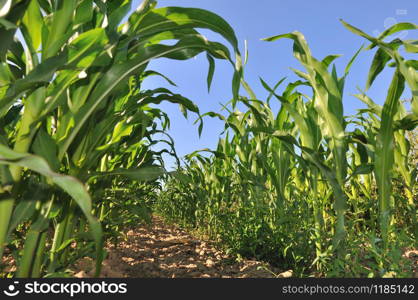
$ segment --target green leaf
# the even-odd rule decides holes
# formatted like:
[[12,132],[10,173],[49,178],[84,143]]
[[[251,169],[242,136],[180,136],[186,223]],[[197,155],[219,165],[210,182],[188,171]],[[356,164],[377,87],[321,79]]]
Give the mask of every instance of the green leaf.
[[178,30],[182,28],[202,28],[209,29],[222,35],[225,39],[229,41],[236,51],[238,51],[238,42],[233,29],[223,18],[209,11],[195,8],[171,7],[165,7],[152,10],[144,16],[140,23],[136,25],[138,30],[135,32],[143,36],[147,36],[156,34],[165,31]]
[[368,174],[372,173],[374,169],[374,165],[372,164],[361,164],[363,165],[356,166],[353,171],[351,175],[352,176],[354,176],[364,174]]
[[75,14],[74,25],[78,25],[81,24],[86,23],[92,19],[93,17],[93,0],[82,0],[77,7],[76,13]]
[[79,181],[73,177],[60,174],[53,172],[45,160],[41,157],[29,154],[16,152],[9,148],[3,145],[0,145],[0,164],[15,165],[23,168],[27,168],[49,178],[71,196],[75,201],[89,222],[91,232],[95,241],[97,252],[97,265],[96,272],[100,272],[101,260],[102,262],[101,254],[103,242],[102,239],[102,229],[100,224],[92,214],[92,206],[90,197],[85,186]]
[[336,59],[342,56],[340,55],[329,55],[323,59],[322,62],[325,66],[326,67],[327,67]]
[[403,41],[403,44],[405,48],[405,52],[406,51],[410,53],[418,53],[418,41]]
[[[7,22],[9,28],[4,28],[0,25],[0,35],[1,39],[0,48],[0,60],[5,62],[5,56],[7,52],[10,48],[14,41],[14,37],[17,29],[17,26],[20,22],[29,4],[29,0],[24,0],[18,2],[12,6],[10,10],[7,9],[7,2],[2,3],[6,5],[1,8],[4,9],[4,13],[8,13],[7,18],[0,18],[2,20]],[[7,0],[5,1],[11,1]]]
[[366,84],[366,90],[370,88],[376,77],[382,72],[386,65],[391,59],[391,57],[384,49],[380,48],[379,48],[376,53],[373,59],[372,64],[370,68]]
[[63,242],[62,242],[61,246],[54,252],[58,252],[57,253],[62,251],[72,244],[75,240],[74,238],[70,238]]
[[142,77],[144,79],[150,76],[159,76],[166,80],[170,85],[174,86],[178,87],[177,86],[171,79],[164,75],[156,71],[150,70],[146,70],[148,71],[143,72]]
[[185,174],[180,171],[175,171],[167,173],[183,183],[184,184],[192,184],[193,182],[191,176]]
[[0,89],[0,117],[4,116],[10,106],[23,92],[35,90],[37,87],[48,84],[51,79],[54,75],[57,70],[65,65],[66,61],[66,57],[63,55],[59,55],[46,60],[34,68],[25,78],[17,80],[9,86]]
[[404,130],[411,131],[415,129],[418,125],[418,114],[409,114],[407,115],[401,119],[396,121],[394,124],[394,130]]
[[34,153],[44,158],[55,172],[59,171],[60,167],[60,163],[58,160],[57,155],[58,151],[57,146],[54,140],[43,128],[39,129],[37,134],[32,145]]
[[211,86],[215,70],[215,62],[213,58],[213,57],[208,54],[207,53],[207,58],[209,65],[208,73],[207,77],[207,81],[208,93],[210,90]]
[[31,0],[28,8],[23,18],[24,29],[23,32],[25,39],[26,44],[29,45],[31,50],[36,52],[41,44],[42,38],[42,34],[43,18],[41,14],[40,8],[37,0]]
[[142,181],[150,181],[154,180],[158,178],[166,173],[165,169],[159,166],[149,166],[145,167],[131,169],[118,169],[113,171],[105,172],[93,172],[91,175],[92,179],[94,177],[111,176],[120,175],[125,176],[133,180]]
[[413,30],[418,29],[418,25],[411,23],[404,22],[402,23],[398,23],[394,25],[387,29],[378,36],[378,40],[382,40],[388,36],[389,36],[395,33],[406,30]]
[[352,57],[346,67],[344,73],[345,71],[345,76],[347,76],[354,62],[363,49],[364,47],[364,45],[362,45],[359,49]]
[[192,35],[184,38],[173,46],[159,45],[152,45],[147,47],[134,58],[123,63],[114,65],[105,73],[103,77],[96,86],[89,97],[90,101],[87,101],[86,105],[75,115],[76,125],[67,138],[60,147],[59,152],[59,158],[62,158],[64,154],[84,124],[99,105],[103,101],[114,92],[114,89],[123,81],[130,76],[135,74],[142,73],[147,65],[151,60],[177,54],[181,52],[184,55],[193,57],[196,54],[188,52],[189,49],[198,49],[202,51],[213,49],[211,44],[201,36]]
[[377,139],[375,158],[375,174],[377,183],[379,199],[380,224],[382,232],[382,238],[386,241],[388,237],[388,233],[391,207],[390,203],[390,199],[392,191],[392,173],[394,162],[394,137],[393,133],[394,129],[394,117],[398,109],[400,98],[404,89],[404,84],[405,80],[397,68],[393,77],[386,100],[383,107],[381,118],[381,122]]
[[199,109],[197,105],[192,101],[184,97],[179,94],[171,94],[173,95],[166,94],[162,94],[154,97],[148,97],[139,102],[140,105],[143,106],[150,104],[150,103],[155,104],[159,104],[163,101],[168,101],[175,104],[179,104],[184,107],[183,108],[195,113],[199,113]]
[[51,26],[48,28],[49,30],[46,42],[43,46],[42,56],[43,60],[49,58],[57,54],[59,50],[65,42],[67,42],[68,38],[63,39],[63,37],[70,35],[72,31],[69,25],[73,22],[74,13],[76,9],[77,0],[67,0],[63,1],[61,0],[56,3],[54,12],[52,16]]
[[165,7],[163,8],[153,9],[144,16],[134,27],[135,33],[139,34],[142,37],[148,37],[163,32],[180,30],[184,28],[202,28],[209,29],[222,35],[233,46],[235,53],[235,72],[233,78],[233,94],[235,99],[238,99],[238,95],[239,91],[242,74],[242,64],[237,39],[234,31],[230,25],[221,17],[209,11],[195,8],[169,7]]

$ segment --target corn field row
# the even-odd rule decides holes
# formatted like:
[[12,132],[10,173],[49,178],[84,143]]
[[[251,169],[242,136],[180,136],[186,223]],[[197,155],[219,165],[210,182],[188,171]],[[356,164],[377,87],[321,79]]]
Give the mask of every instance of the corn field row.
[[[1,0],[0,8],[0,257],[12,256],[17,269],[10,271],[1,264],[0,275],[6,277],[67,277],[69,267],[82,257],[95,258],[97,277],[106,254],[105,242],[118,243],[125,227],[149,221],[152,211],[191,229],[197,229],[235,254],[249,257],[253,256],[297,269],[300,275],[313,270],[323,276],[410,276],[401,258],[403,248],[416,248],[417,226],[417,144],[415,127],[418,123],[418,88],[417,61],[409,58],[418,53],[418,41],[386,40],[399,31],[418,29],[417,24],[398,23],[375,38],[342,21],[343,26],[366,40],[370,45],[360,49],[340,76],[333,63],[337,56],[330,55],[320,61],[313,56],[302,33],[294,32],[265,39],[270,42],[285,38],[293,40],[293,52],[303,69],[294,71],[300,80],[288,83],[283,79],[276,84],[260,83],[269,93],[268,99],[258,99],[243,77],[243,62],[234,30],[223,18],[207,10],[177,7],[157,7],[157,1],[145,0],[131,13],[132,0]],[[228,116],[217,112],[201,113],[193,101],[164,87],[144,90],[141,85],[151,76],[160,76],[173,86],[171,79],[148,67],[151,61],[157,59],[187,60],[205,53],[208,61],[207,82],[210,88],[217,60],[226,60],[234,71],[228,88],[234,99],[226,106]],[[174,140],[166,133],[170,126],[169,115],[157,107],[163,100],[177,104],[184,115],[195,114],[202,127],[207,116],[224,120],[225,130],[214,150],[197,151],[187,156],[186,162],[182,166],[176,154]],[[365,90],[355,96],[368,106],[349,118],[344,113],[344,84],[352,65],[363,51],[375,51]],[[367,97],[367,90],[387,67],[394,72],[383,107]],[[178,160],[179,169],[174,172],[166,172],[162,157],[166,153]],[[210,41],[197,30],[206,29],[219,34],[226,42]],[[272,100],[281,103],[277,114],[271,107]],[[308,96],[297,90],[301,87],[311,88]],[[412,93],[412,99],[401,99],[405,92]],[[154,151],[156,143],[166,146],[160,151]],[[237,107],[243,105],[248,109],[242,113]]]
[[[307,269],[331,276],[400,276],[405,268],[401,261],[400,247],[417,247],[417,162],[413,157],[417,141],[413,131],[417,124],[417,97],[418,79],[416,61],[404,59],[398,50],[402,46],[407,53],[417,53],[416,41],[394,40],[388,43],[382,40],[403,29],[417,30],[414,24],[397,24],[375,38],[342,21],[347,29],[369,41],[370,45],[366,49],[361,48],[352,58],[340,76],[332,63],[338,56],[330,55],[321,60],[313,56],[303,35],[297,31],[264,39],[270,42],[285,38],[293,40],[293,53],[304,69],[294,71],[300,79],[283,87],[285,77],[271,87],[261,78],[261,83],[270,95],[262,102],[243,81],[249,97],[240,97],[237,101],[246,107],[245,111],[238,110],[236,101],[231,103],[226,116],[213,112],[205,114],[225,121],[225,131],[215,151],[206,149],[187,155],[187,165],[168,181],[157,203],[157,210],[167,218],[190,228],[196,228],[240,255],[265,259],[297,269],[302,273]],[[366,83],[367,90],[387,66],[393,68],[393,77],[383,106],[377,104],[363,92],[354,96],[368,106],[353,116],[344,116],[344,85],[352,64],[363,51],[375,51]],[[270,105],[272,101],[280,101],[280,112],[274,113]],[[412,98],[402,102],[401,98],[406,90],[412,91]],[[307,95],[297,90],[301,86],[310,88],[311,94]],[[209,156],[202,154],[208,151],[213,154]]]

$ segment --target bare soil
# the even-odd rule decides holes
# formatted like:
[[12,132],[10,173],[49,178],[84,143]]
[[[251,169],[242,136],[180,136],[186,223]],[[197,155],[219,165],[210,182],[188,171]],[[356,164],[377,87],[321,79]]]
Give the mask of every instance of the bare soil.
[[[165,224],[159,217],[154,217],[151,225],[144,225],[126,232],[126,240],[119,243],[117,249],[112,245],[107,246],[108,255],[104,262],[101,277],[161,278],[262,278],[289,277],[293,275],[291,270],[285,271],[275,269],[265,263],[253,260],[244,260],[238,261],[215,248],[211,243],[198,240],[189,234],[175,226]],[[73,269],[76,277],[92,277],[94,272],[92,259],[85,258],[78,261]]]

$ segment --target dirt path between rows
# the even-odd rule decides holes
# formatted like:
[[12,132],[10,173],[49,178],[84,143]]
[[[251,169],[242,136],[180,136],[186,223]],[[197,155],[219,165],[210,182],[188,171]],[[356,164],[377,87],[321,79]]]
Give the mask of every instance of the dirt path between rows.
[[[158,278],[258,278],[291,277],[292,271],[278,270],[262,262],[251,260],[243,260],[239,262],[235,259],[218,250],[210,243],[198,240],[176,226],[165,224],[160,217],[153,217],[153,224],[140,226],[134,230],[126,232],[127,240],[119,243],[117,248],[111,245],[107,247],[109,254],[104,262],[101,277],[109,277]],[[76,264],[74,269],[76,277],[92,277],[93,273],[91,260],[83,259]]]

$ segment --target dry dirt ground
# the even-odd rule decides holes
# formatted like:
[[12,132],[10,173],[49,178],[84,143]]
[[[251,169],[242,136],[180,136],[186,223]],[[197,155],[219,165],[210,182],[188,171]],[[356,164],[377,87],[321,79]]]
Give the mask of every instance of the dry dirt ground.
[[[145,225],[126,232],[126,240],[119,243],[117,249],[112,245],[107,246],[108,256],[104,262],[101,277],[116,277],[153,278],[257,278],[292,277],[292,270],[279,270],[275,269],[264,263],[251,260],[243,260],[239,262],[213,247],[210,243],[197,240],[189,234],[174,226],[163,223],[160,218],[154,217],[151,225]],[[78,261],[73,270],[76,277],[93,277],[92,261],[86,258]]]

